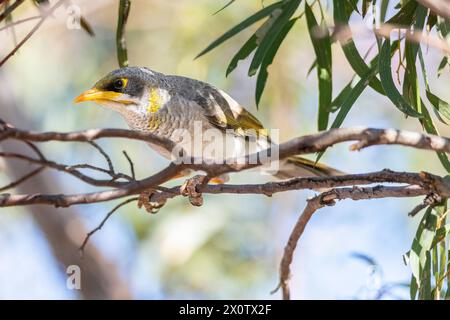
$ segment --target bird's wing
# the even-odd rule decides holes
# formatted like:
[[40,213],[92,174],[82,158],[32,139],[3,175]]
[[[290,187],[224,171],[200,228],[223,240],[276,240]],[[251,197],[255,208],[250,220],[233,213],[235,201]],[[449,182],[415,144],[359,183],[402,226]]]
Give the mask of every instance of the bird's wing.
[[237,135],[248,136],[262,136],[268,139],[268,133],[259,120],[227,94],[221,90],[216,89],[212,87],[206,87],[196,91],[195,102],[203,108],[206,117],[212,125],[220,129],[232,129]]
[[230,129],[234,130],[235,134],[246,137],[263,136],[265,140],[269,140],[268,132],[263,126],[259,120],[223,91],[207,83],[186,77],[176,76],[166,76],[166,82],[173,93],[198,105],[203,109],[205,116],[212,125],[217,128],[223,130]]

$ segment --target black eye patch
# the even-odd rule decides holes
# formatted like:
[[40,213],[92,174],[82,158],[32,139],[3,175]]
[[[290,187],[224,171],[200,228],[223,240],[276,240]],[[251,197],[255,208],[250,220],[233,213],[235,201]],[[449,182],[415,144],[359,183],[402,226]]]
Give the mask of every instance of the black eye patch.
[[123,92],[125,88],[128,81],[128,80],[124,78],[120,78],[113,81],[107,86],[107,90],[110,91],[119,92]]
[[118,90],[119,90],[123,88],[124,84],[122,80],[120,79],[115,81],[114,80],[113,87]]

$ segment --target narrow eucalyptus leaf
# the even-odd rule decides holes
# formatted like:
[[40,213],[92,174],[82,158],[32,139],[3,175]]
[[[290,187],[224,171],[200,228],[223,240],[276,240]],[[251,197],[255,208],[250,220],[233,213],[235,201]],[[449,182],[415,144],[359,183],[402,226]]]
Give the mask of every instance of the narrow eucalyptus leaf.
[[262,9],[249,17],[237,25],[226,32],[221,36],[214,41],[198,54],[195,58],[197,58],[207,53],[235,35],[260,20],[270,15],[275,9],[279,8],[283,5],[283,1],[279,1],[272,4]]

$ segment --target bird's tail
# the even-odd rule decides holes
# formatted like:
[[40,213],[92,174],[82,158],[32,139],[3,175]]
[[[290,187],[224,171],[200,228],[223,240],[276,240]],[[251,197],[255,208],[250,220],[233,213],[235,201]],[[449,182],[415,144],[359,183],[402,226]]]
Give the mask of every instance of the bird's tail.
[[297,177],[327,176],[334,176],[346,174],[343,172],[338,170],[320,163],[315,162],[298,156],[294,156],[285,159],[281,161],[279,170],[274,176],[280,179],[287,179]]

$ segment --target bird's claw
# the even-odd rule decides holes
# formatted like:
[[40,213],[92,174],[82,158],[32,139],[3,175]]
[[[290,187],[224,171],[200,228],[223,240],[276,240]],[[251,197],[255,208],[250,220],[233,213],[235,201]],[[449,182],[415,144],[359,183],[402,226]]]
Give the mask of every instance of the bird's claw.
[[206,176],[201,175],[197,175],[193,177],[186,180],[180,188],[180,193],[184,196],[189,198],[190,203],[194,206],[202,206],[203,204],[203,198],[201,193],[197,191],[197,186],[200,185],[204,184],[206,180]]
[[144,207],[147,212],[152,214],[156,214],[164,205],[166,202],[166,200],[152,201],[152,196],[157,192],[153,189],[149,189],[144,191],[139,195],[138,203],[137,205],[139,209],[143,207]]

